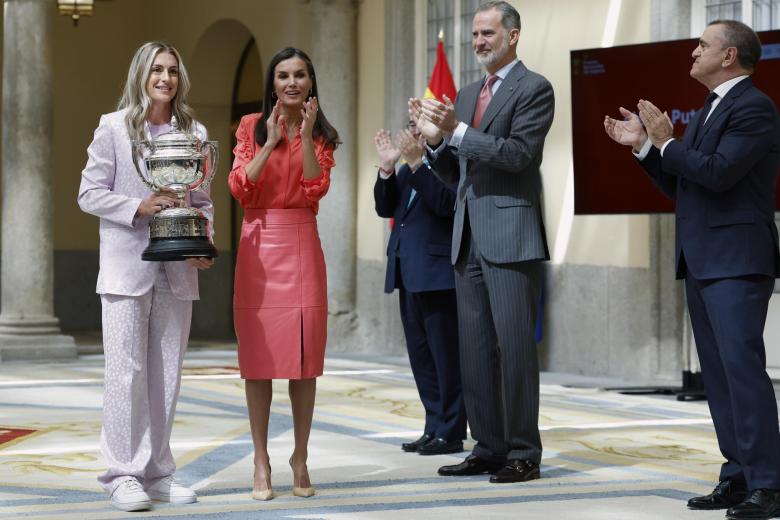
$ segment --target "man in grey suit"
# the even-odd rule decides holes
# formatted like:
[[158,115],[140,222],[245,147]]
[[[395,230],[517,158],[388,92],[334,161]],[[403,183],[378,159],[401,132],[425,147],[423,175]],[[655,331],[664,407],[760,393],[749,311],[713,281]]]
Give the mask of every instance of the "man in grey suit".
[[460,464],[440,467],[439,474],[455,476],[491,473],[491,483],[518,482],[539,478],[542,448],[538,425],[539,399],[539,370],[534,334],[542,285],[542,261],[549,259],[542,216],[540,167],[544,140],[553,120],[554,92],[547,79],[528,70],[515,56],[520,32],[520,16],[508,2],[492,1],[481,5],[474,16],[472,38],[476,58],[487,70],[487,77],[462,89],[454,102],[412,99],[408,106],[427,142],[433,170],[447,182],[458,182],[451,260],[455,269],[463,392],[472,435],[477,442],[472,453]]

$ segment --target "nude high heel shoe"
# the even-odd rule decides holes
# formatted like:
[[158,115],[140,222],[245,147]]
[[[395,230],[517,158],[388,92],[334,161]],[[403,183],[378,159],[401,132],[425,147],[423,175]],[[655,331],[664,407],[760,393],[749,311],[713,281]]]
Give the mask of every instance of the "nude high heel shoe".
[[301,487],[293,486],[293,495],[299,497],[309,497],[314,496],[316,492],[314,487],[307,487],[303,488]]
[[266,501],[275,498],[275,495],[272,489],[265,489],[267,490],[257,491],[253,490],[251,494],[252,499],[262,501]]
[[263,490],[252,490],[251,495],[252,499],[261,501],[265,501],[273,499],[275,495],[272,488],[270,480],[270,471],[267,480],[266,478],[267,489]]
[[311,486],[307,487],[302,487],[296,486],[296,480],[295,471],[292,465],[292,456],[289,461],[290,466],[293,471],[293,486],[292,491],[294,496],[307,498],[315,495],[315,488]]

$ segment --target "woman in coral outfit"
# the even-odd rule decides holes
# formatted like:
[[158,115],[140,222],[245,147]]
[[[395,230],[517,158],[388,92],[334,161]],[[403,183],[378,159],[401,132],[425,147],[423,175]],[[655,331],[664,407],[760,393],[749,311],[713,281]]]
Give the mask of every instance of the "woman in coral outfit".
[[315,400],[316,378],[322,374],[327,331],[327,298],[325,265],[316,224],[317,204],[329,188],[330,170],[334,165],[333,152],[338,143],[338,134],[318,108],[316,79],[311,59],[300,49],[285,48],[271,59],[266,77],[263,113],[244,116],[238,128],[234,162],[229,178],[230,191],[245,209],[235,275],[234,300],[234,323],[238,341],[238,359],[242,378],[246,380],[245,389],[255,452],[255,468],[252,498],[265,501],[273,497],[267,441],[273,379],[288,379],[294,426],[295,448],[289,461],[293,475],[293,493],[297,496],[312,496],[314,492],[307,470],[307,449]]

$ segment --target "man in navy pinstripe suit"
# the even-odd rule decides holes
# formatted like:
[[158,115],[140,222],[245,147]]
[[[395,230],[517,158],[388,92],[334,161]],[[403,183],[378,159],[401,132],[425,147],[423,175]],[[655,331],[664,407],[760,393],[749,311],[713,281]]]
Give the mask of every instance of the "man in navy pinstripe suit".
[[744,23],[729,20],[712,22],[704,32],[692,54],[693,62],[690,75],[711,91],[702,110],[693,117],[681,140],[673,138],[673,126],[666,116],[649,101],[639,100],[639,116],[621,108],[622,121],[606,117],[604,123],[608,135],[619,143],[632,146],[641,166],[662,191],[676,201],[676,257],[677,277],[685,280],[686,296],[709,405],[721,453],[726,459],[721,468],[718,484],[711,494],[688,500],[690,509],[727,509],[727,519],[768,519],[780,515],[780,438],[776,400],[772,383],[766,372],[763,333],[769,301],[780,270],[780,256],[775,218],[775,191],[780,159],[780,118],[772,100],[754,86],[750,78],[760,58],[762,49],[758,36]]
[[460,464],[440,467],[439,474],[455,476],[491,473],[491,483],[518,482],[539,478],[542,449],[538,425],[539,397],[539,370],[534,334],[542,285],[542,261],[549,258],[542,216],[540,167],[544,140],[553,120],[554,102],[553,88],[545,78],[529,70],[515,57],[520,31],[520,16],[508,2],[492,1],[481,5],[473,18],[472,42],[477,59],[487,69],[488,77],[462,88],[455,101],[410,100],[410,111],[427,141],[433,170],[447,182],[458,182],[451,260],[455,267],[463,392],[472,435],[477,442],[472,453]]

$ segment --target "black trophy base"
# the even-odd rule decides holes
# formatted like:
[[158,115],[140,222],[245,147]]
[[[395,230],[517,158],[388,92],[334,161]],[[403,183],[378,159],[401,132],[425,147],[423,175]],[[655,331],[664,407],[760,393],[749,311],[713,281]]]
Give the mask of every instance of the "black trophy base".
[[152,238],[149,245],[142,253],[142,260],[147,261],[180,261],[195,257],[213,258],[218,256],[217,250],[206,238],[200,237],[181,237],[177,238]]

